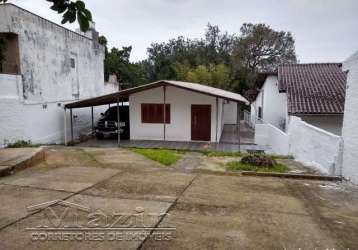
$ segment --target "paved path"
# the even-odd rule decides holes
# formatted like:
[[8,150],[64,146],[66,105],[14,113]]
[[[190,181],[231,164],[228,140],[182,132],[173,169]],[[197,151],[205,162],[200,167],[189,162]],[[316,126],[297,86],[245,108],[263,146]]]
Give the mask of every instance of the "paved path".
[[[125,149],[63,148],[52,148],[46,154],[46,161],[32,168],[26,169],[11,176],[0,178],[0,249],[184,249],[355,249],[358,245],[358,189],[345,184],[329,182],[217,175],[185,173],[161,166]],[[189,160],[190,156],[183,160],[182,164]],[[49,226],[38,230],[37,226]]]

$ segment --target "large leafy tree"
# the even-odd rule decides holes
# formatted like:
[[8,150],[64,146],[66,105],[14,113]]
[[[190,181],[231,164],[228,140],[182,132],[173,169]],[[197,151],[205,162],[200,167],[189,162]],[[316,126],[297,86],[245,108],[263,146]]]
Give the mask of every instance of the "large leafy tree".
[[270,26],[263,24],[258,24],[244,23],[240,29],[241,33],[234,44],[233,53],[233,58],[237,66],[253,70],[274,70],[279,64],[296,62],[296,58],[294,40],[290,32],[278,31],[273,30]]
[[[92,21],[92,17],[91,13],[86,7],[84,2],[80,0],[73,1],[69,0],[45,0],[52,3],[51,9],[62,15],[62,24],[75,22],[77,20],[80,26],[80,29],[84,32],[88,30],[90,21]],[[8,0],[0,0],[0,3],[4,3],[8,2]]]

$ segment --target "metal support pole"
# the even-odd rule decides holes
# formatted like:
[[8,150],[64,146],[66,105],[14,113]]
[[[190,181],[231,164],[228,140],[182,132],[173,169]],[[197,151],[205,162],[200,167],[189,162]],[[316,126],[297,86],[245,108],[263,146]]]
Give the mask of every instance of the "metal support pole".
[[216,141],[218,144],[218,116],[219,112],[218,107],[219,109],[218,101],[218,97],[216,97]]
[[166,86],[163,86],[163,136],[165,142],[166,139]]
[[117,99],[117,136],[118,138],[117,143],[119,147],[120,145],[120,118],[119,103],[119,99]]
[[93,136],[95,132],[94,129],[94,110],[92,105],[91,110],[91,115],[92,129],[92,134]]
[[66,147],[67,145],[67,120],[66,107],[64,110],[64,143]]
[[238,146],[240,152],[240,117],[241,115],[240,110],[241,112],[240,108],[240,104],[241,103],[237,102],[237,119],[236,123],[237,127],[237,132]]
[[70,117],[71,131],[71,142],[75,141],[74,140],[73,129],[73,121],[72,108],[70,110]]

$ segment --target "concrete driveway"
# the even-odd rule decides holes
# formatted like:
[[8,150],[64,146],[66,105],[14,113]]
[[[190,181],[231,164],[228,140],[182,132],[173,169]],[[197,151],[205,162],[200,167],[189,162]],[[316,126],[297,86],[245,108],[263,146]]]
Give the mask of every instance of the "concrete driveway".
[[249,177],[185,173],[163,166],[125,149],[67,148],[59,147],[47,150],[46,161],[34,167],[19,172],[12,176],[0,178],[0,249],[175,249],[356,249],[358,245],[358,189],[345,183]]

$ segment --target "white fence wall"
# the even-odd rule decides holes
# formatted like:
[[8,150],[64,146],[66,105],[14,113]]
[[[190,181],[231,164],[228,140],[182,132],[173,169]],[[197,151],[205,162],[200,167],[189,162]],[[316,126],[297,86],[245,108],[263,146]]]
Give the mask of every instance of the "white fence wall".
[[256,124],[255,129],[255,143],[264,146],[269,153],[284,155],[290,155],[294,156],[296,160],[323,173],[334,175],[341,175],[342,152],[343,138],[304,122],[299,117],[291,117],[287,134],[270,124]]
[[291,119],[288,133],[289,137],[289,153],[294,156],[296,160],[301,162],[308,166],[311,166],[324,173],[337,175],[341,175],[341,161],[342,139],[341,137],[334,134],[313,126],[303,121],[297,117],[291,117]]
[[261,145],[265,147],[267,152],[269,153],[283,155],[288,155],[289,153],[289,139],[288,135],[279,129],[272,125],[267,123],[265,124],[256,124],[255,129],[255,143],[259,145]]

